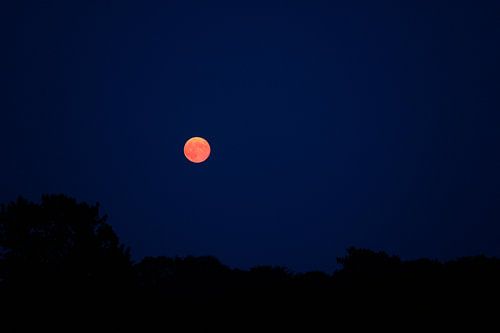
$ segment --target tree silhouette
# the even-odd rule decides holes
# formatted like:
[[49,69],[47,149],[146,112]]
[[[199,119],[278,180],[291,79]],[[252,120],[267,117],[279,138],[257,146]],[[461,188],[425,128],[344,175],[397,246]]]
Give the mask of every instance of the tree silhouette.
[[209,256],[196,257],[190,256],[183,258],[179,257],[173,258],[162,257],[146,257],[139,263],[134,266],[139,286],[142,292],[154,297],[162,297],[166,296],[171,297],[195,298],[222,296],[231,270],[227,267],[221,264],[216,258]]
[[0,208],[0,218],[1,280],[4,287],[42,290],[68,287],[79,290],[95,290],[100,287],[117,288],[130,279],[131,267],[129,250],[120,243],[111,226],[106,223],[106,216],[99,215],[99,205],[88,205],[63,195],[43,195],[40,203],[34,203],[22,198]]
[[[274,313],[276,308],[301,311],[309,307],[321,308],[322,304],[339,305],[346,310],[371,311],[379,306],[381,299],[400,305],[418,300],[430,303],[437,309],[450,304],[466,306],[465,297],[476,300],[474,304],[480,304],[482,299],[496,300],[499,293],[500,259],[482,256],[468,257],[446,262],[426,259],[404,260],[386,253],[351,247],[344,256],[337,259],[340,268],[332,274],[320,272],[293,273],[282,266],[257,266],[247,270],[231,269],[212,256],[192,257],[147,257],[132,265],[129,249],[122,245],[111,227],[99,212],[99,204],[89,205],[63,195],[44,195],[38,204],[22,198],[0,207],[0,297],[4,300],[24,300],[29,299],[31,305],[35,294],[44,302],[53,295],[69,295],[71,301],[90,296],[104,309],[115,307],[138,309],[138,305],[151,311],[192,314],[194,308],[202,312],[209,309],[223,313],[228,307],[216,307],[221,303],[233,308],[256,303],[258,308]],[[60,304],[69,304],[66,297]]]

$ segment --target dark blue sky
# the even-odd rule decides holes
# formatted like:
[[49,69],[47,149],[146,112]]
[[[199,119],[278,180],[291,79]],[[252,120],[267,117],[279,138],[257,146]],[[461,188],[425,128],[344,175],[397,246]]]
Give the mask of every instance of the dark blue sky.
[[[387,251],[408,258],[425,256],[442,259],[475,254],[500,255],[500,1],[185,1],[173,1],[13,1],[0,5],[2,44],[1,52],[0,199],[3,203],[22,195],[35,200],[43,193],[65,193],[84,201],[99,202],[124,243],[131,246],[136,259],[146,255],[215,255],[225,263],[239,268],[263,263],[285,265],[295,270],[332,269],[338,256],[350,245]],[[190,164],[182,155],[184,141],[193,135],[208,138],[213,152],[206,164]]]

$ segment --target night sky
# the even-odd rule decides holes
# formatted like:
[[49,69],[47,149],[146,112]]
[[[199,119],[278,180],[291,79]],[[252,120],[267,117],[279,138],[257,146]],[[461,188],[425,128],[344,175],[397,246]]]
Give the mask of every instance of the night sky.
[[[147,255],[214,255],[227,265],[244,268],[259,264],[284,265],[296,271],[335,269],[335,260],[349,245],[390,252],[408,259],[420,257],[447,259],[473,254],[500,255],[500,1],[184,1],[15,1],[4,1],[0,6],[1,49],[0,102],[0,202],[8,202],[20,195],[37,201],[43,193],[64,193],[82,201],[99,202],[122,241],[131,247],[136,261]],[[186,139],[199,135],[211,142],[212,154],[205,163],[191,164],[182,153]]]

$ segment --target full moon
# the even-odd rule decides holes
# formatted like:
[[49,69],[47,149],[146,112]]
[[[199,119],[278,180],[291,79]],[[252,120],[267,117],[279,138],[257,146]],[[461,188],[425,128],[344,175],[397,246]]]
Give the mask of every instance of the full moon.
[[209,143],[204,138],[200,137],[192,137],[185,143],[184,148],[184,154],[186,158],[190,161],[194,163],[200,163],[205,161],[209,157],[211,150]]

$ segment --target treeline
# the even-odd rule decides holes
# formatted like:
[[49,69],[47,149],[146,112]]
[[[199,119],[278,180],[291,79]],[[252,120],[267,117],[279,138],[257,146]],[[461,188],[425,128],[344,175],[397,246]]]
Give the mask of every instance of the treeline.
[[321,272],[294,273],[282,266],[258,266],[247,270],[233,269],[224,265],[213,257],[147,257],[136,263],[131,260],[130,250],[123,245],[99,211],[99,205],[90,205],[62,195],[44,195],[39,204],[21,198],[0,208],[0,294],[5,297],[16,295],[50,295],[114,297],[118,295],[127,299],[168,300],[173,304],[186,303],[209,304],[221,301],[230,304],[246,301],[260,301],[268,304],[299,304],[303,306],[313,302],[364,298],[391,297],[398,300],[413,299],[445,299],[450,296],[455,297],[475,296],[483,298],[492,298],[498,292],[500,280],[500,259],[482,256],[467,257],[447,262],[426,259],[403,261],[399,257],[365,249],[349,248],[345,256],[337,259],[340,268],[332,274]]

